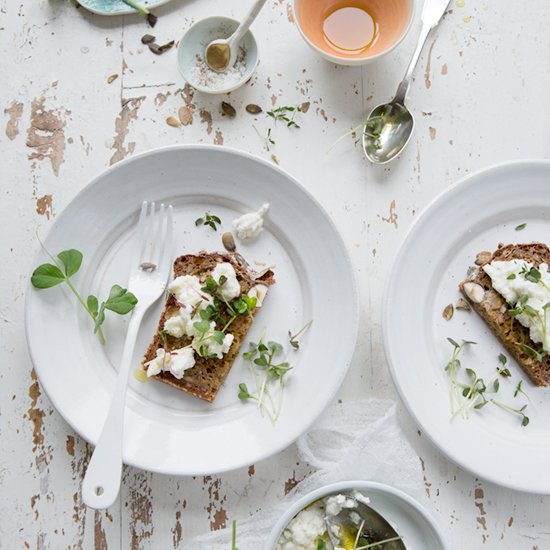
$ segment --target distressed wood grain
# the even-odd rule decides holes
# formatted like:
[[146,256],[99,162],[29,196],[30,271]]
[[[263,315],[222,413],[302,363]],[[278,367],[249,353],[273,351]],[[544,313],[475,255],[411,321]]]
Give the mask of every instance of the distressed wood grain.
[[[4,498],[0,504],[0,546],[7,548],[135,549],[191,548],[189,541],[198,533],[227,526],[235,518],[246,517],[278,500],[310,472],[307,464],[300,463],[294,446],[263,462],[224,475],[189,478],[158,475],[125,467],[120,498],[108,511],[92,512],[83,506],[79,488],[92,449],[60,417],[40,387],[26,351],[23,312],[24,296],[33,254],[38,248],[35,232],[45,235],[56,217],[80,189],[101,170],[133,154],[161,145],[202,142],[244,149],[280,165],[300,180],[326,208],[346,241],[360,286],[361,314],[360,337],[351,370],[337,398],[347,400],[368,396],[397,397],[385,365],[380,326],[382,289],[399,245],[418,212],[435,196],[459,178],[489,164],[522,157],[550,156],[549,107],[545,94],[550,84],[550,66],[540,61],[550,55],[550,13],[544,0],[533,0],[529,10],[519,10],[512,0],[452,3],[441,27],[425,49],[408,99],[416,119],[416,132],[401,158],[385,168],[370,165],[363,159],[354,129],[371,108],[392,96],[412,51],[418,22],[402,45],[382,62],[360,68],[345,68],[326,63],[304,44],[294,27],[290,0],[270,0],[254,25],[262,60],[254,77],[243,88],[219,98],[193,92],[178,73],[175,49],[156,57],[139,40],[149,30],[139,16],[104,18],[92,15],[69,1],[0,0],[0,43],[4,80],[0,97],[3,219],[0,249],[5,268],[0,271],[0,322],[2,327],[0,385],[0,484]],[[549,548],[550,499],[506,490],[477,479],[445,460],[402,410],[403,427],[422,459],[426,491],[432,511],[458,548]],[[160,42],[179,39],[189,25],[208,14],[243,15],[245,4],[215,0],[177,0],[155,11],[160,19],[153,32]],[[275,124],[264,112],[281,105],[301,105],[300,130]],[[238,111],[234,119],[224,116],[220,101],[227,101]],[[251,103],[261,106],[263,113],[249,114],[244,108]],[[536,105],[540,116],[526,116],[525,106]],[[270,128],[275,142],[266,147],[265,137]],[[175,117],[181,125],[168,126],[166,118]]]

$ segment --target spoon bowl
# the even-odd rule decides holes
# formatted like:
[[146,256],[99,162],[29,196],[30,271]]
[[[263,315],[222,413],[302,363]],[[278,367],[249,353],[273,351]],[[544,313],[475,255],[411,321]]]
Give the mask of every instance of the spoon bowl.
[[387,104],[380,105],[374,108],[367,120],[363,129],[362,141],[364,152],[370,161],[377,164],[384,164],[392,160],[405,148],[411,137],[414,126],[414,118],[408,109],[401,103],[394,101]]

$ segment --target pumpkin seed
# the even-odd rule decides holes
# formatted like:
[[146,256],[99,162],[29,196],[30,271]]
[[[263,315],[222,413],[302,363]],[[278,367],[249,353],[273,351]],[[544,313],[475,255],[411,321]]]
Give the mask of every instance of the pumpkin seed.
[[452,304],[449,304],[444,308],[443,313],[443,318],[448,321],[453,317],[454,312],[454,308]]
[[180,121],[176,118],[173,116],[168,116],[166,119],[166,123],[170,126],[177,128],[179,128],[181,125]]
[[226,250],[230,252],[234,252],[236,250],[236,246],[234,238],[231,232],[226,232],[222,234],[222,243]]
[[115,80],[118,78],[118,74],[111,74],[107,79],[107,83],[110,84]]
[[155,41],[155,36],[154,36],[150,34],[146,34],[141,37],[141,41],[143,44],[147,44],[151,43]]
[[222,101],[221,106],[222,112],[226,115],[231,118],[234,118],[236,115],[236,111],[234,107],[230,104],[224,101]]
[[476,256],[475,264],[479,266],[484,264],[488,262],[492,256],[492,253],[488,251],[483,251],[479,253]]
[[262,108],[259,106],[255,104],[247,104],[245,108],[248,113],[253,114],[258,114],[262,112]]
[[460,310],[469,311],[471,310],[471,308],[467,301],[462,298],[459,298],[454,306],[456,310]]

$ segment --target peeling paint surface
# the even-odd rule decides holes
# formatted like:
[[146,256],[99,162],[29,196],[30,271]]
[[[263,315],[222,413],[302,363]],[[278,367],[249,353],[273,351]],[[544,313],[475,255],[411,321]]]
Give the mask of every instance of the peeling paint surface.
[[[349,374],[335,398],[344,401],[373,396],[397,398],[385,361],[380,323],[383,288],[399,246],[415,217],[435,196],[468,173],[509,159],[550,157],[550,106],[544,94],[550,87],[550,66],[532,54],[550,51],[550,11],[545,0],[532,0],[529,10],[518,11],[512,0],[452,3],[441,26],[430,37],[411,83],[410,98],[416,126],[409,146],[395,163],[375,168],[363,158],[355,129],[375,105],[387,100],[401,78],[418,36],[420,9],[404,43],[381,60],[363,67],[341,67],[319,59],[295,30],[291,0],[269,1],[253,26],[261,57],[257,72],[246,85],[230,94],[217,97],[196,92],[178,74],[176,48],[156,57],[140,40],[150,30],[139,16],[101,18],[70,2],[0,1],[0,42],[3,76],[1,102],[2,206],[5,220],[0,241],[4,269],[0,270],[3,292],[0,298],[1,353],[0,386],[0,491],[0,546],[7,548],[93,550],[191,549],[194,535],[223,528],[280,500],[312,471],[300,461],[294,445],[271,458],[230,473],[185,478],[149,473],[125,466],[119,500],[107,511],[86,510],[79,491],[92,449],[58,414],[41,387],[26,349],[24,330],[24,299],[33,257],[39,248],[36,233],[45,237],[57,216],[89,181],[109,166],[150,148],[181,143],[205,143],[245,150],[287,170],[324,206],[345,240],[359,283],[362,317],[358,346]],[[424,437],[406,411],[402,410],[403,427],[420,456],[428,508],[458,549],[550,549],[550,498],[508,491],[476,478],[451,463]],[[153,33],[161,40],[179,39],[191,23],[211,14],[242,18],[242,2],[204,0],[173,3],[158,9],[159,20]],[[300,107],[298,129],[267,117],[269,109],[286,105]],[[237,113],[234,119],[221,115],[220,102],[231,102]],[[525,105],[538,105],[538,117],[525,117]],[[251,115],[244,108],[249,104],[259,105],[263,112]],[[505,90],[487,102],[480,99],[494,89]],[[182,125],[174,129],[165,123],[172,116]],[[270,128],[274,143],[265,142]]]

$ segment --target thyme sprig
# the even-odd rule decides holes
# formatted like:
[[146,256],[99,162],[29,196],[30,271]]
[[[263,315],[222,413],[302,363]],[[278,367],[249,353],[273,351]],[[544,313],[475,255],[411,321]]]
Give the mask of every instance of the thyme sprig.
[[208,226],[217,232],[217,226],[221,224],[221,219],[217,216],[212,214],[208,211],[209,212],[205,212],[204,216],[200,217],[195,220],[195,226],[199,226],[203,225]]

